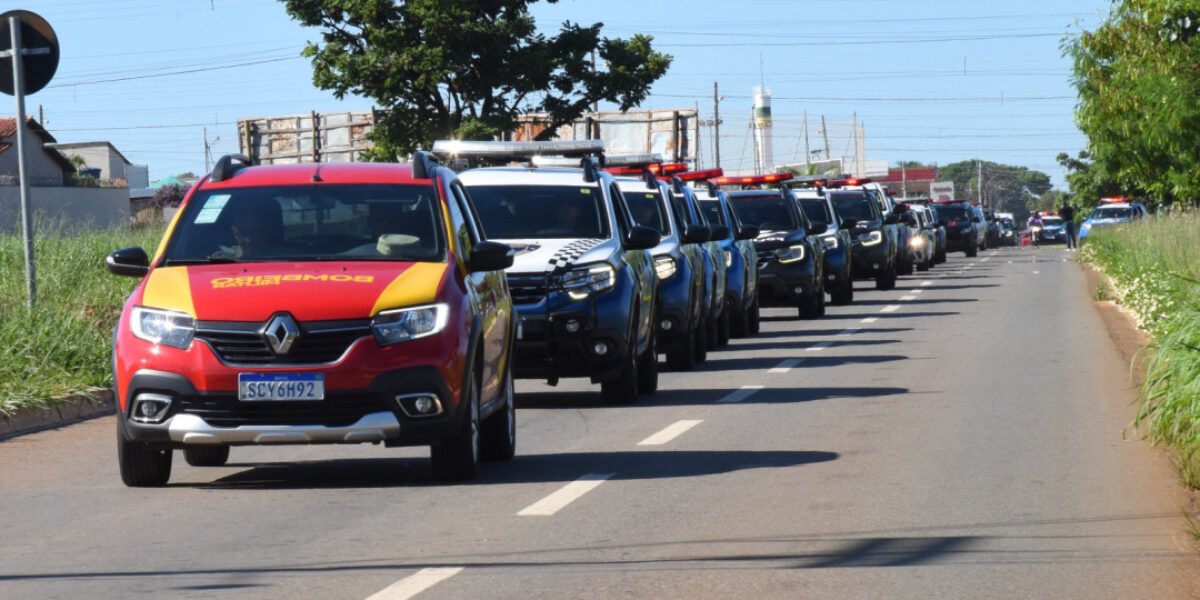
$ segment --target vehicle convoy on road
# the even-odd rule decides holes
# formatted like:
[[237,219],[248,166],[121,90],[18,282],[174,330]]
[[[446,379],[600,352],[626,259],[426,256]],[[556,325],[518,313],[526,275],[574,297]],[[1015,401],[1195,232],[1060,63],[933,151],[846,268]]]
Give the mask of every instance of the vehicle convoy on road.
[[[824,268],[824,245],[820,237],[826,230],[826,226],[812,224],[801,209],[795,196],[786,188],[725,191],[735,214],[740,221],[758,227],[760,232],[755,241],[758,260],[759,300],[762,306],[797,306],[799,317],[807,319],[819,318],[825,311]],[[739,186],[745,188],[785,182],[794,176],[790,173],[716,178],[711,181],[717,186]]]
[[114,251],[106,261],[111,273],[144,278],[125,304],[114,334],[113,355],[119,463],[122,480],[129,486],[161,486],[170,478],[173,451],[180,448],[189,465],[223,466],[236,445],[359,443],[430,446],[435,477],[451,480],[475,478],[481,458],[507,460],[513,456],[516,434],[512,364],[516,322],[502,270],[512,263],[510,247],[485,239],[456,175],[420,152],[411,166],[367,163],[252,166],[244,156],[222,156],[212,173],[191,189],[153,257],[139,247]]
[[603,401],[625,405],[657,389],[658,374],[656,340],[661,283],[650,250],[659,246],[662,238],[657,230],[637,225],[615,177],[599,168],[604,144],[598,140],[551,142],[474,142],[441,140],[434,143],[433,151],[457,161],[520,162],[518,166],[483,166],[458,173],[478,214],[485,238],[509,245],[517,252],[507,277],[518,319],[514,372],[518,378],[538,378],[553,384],[563,377],[585,377],[600,385]]
[[820,236],[824,247],[824,278],[826,291],[830,296],[830,302],[835,305],[846,305],[853,301],[854,294],[853,281],[854,277],[851,244],[851,231],[856,223],[841,218],[824,188],[825,179],[816,178],[805,181],[801,181],[793,188],[793,192],[811,223],[825,225],[828,229]]
[[669,183],[660,180],[657,174],[662,165],[661,155],[605,155],[606,170],[614,175],[637,224],[655,230],[661,237],[659,244],[651,250],[659,283],[659,304],[656,322],[657,352],[665,354],[669,368],[686,371],[707,358],[708,316],[712,301],[705,295],[709,284],[706,280],[716,267],[706,263],[709,258],[703,247],[711,238],[710,228],[684,222],[670,201]]
[[705,187],[693,187],[697,202],[713,226],[727,228],[727,235],[719,238],[726,265],[726,309],[729,313],[730,330],[732,337],[744,337],[759,331],[760,319],[758,284],[757,255],[754,240],[760,232],[756,226],[742,224],[732,210],[726,194],[709,180],[724,176],[722,169],[678,173],[673,177],[682,181],[703,182]]
[[867,181],[851,178],[827,181],[827,193],[839,215],[846,222],[853,221],[851,255],[855,279],[874,279],[877,290],[894,289],[898,272],[900,256],[899,247],[898,218],[893,214],[883,214],[878,191],[871,187],[864,187]]

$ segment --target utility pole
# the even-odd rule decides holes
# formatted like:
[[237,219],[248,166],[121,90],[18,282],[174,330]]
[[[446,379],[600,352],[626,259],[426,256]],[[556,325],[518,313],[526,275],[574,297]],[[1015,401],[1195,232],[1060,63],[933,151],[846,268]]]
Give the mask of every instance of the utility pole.
[[977,200],[982,207],[983,203],[983,192],[982,169],[982,165],[981,161],[977,158]]
[[805,151],[804,159],[805,169],[805,174],[808,175],[811,168],[810,161],[811,154],[810,154],[808,125],[806,109],[803,113],[804,147]]
[[714,103],[714,153],[715,167],[720,169],[719,134],[719,128],[721,121],[719,115],[719,107],[718,82],[714,81],[714,93],[713,97]]
[[902,175],[902,197],[906,198],[908,197],[907,190],[907,185],[906,166],[904,162],[901,163]]
[[822,134],[824,139],[825,159],[826,161],[830,160],[830,150],[825,116],[823,114],[821,117]]
[[207,136],[207,131],[206,126],[202,126],[202,131],[204,142],[205,169],[205,173],[211,173],[211,164],[210,157],[211,159],[210,149]]

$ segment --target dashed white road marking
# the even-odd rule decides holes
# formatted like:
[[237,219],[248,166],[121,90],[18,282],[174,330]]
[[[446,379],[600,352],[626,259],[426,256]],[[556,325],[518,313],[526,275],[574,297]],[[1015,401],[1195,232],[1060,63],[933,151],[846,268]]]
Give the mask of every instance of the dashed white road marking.
[[535,503],[516,513],[520,516],[551,516],[569,504],[597,487],[606,480],[614,476],[614,473],[592,473],[584,475],[575,481],[570,483]]
[[1036,270],[1035,270],[1031,273],[1036,274],[1040,274],[1040,271]]
[[464,567],[448,567],[444,568],[429,568],[423,569],[415,574],[400,580],[367,598],[367,600],[407,600],[464,570]]
[[902,307],[899,305],[890,305],[883,307],[880,312],[885,313],[889,313],[894,312],[900,309]]
[[917,296],[913,295],[906,295],[899,298],[900,301],[908,301],[915,300]]
[[732,403],[741,402],[759,390],[765,387],[761,385],[751,385],[749,386],[744,386],[740,389],[735,391],[720,399],[717,403]]
[[920,282],[922,283],[919,284],[924,287],[932,285],[933,282],[928,280]]
[[923,292],[924,290],[919,288],[910,291],[910,294],[919,294]]
[[866,324],[873,323],[879,320],[875,317],[869,317],[861,320],[860,322]]
[[799,365],[804,359],[788,359],[783,361],[775,367],[768,370],[768,373],[776,374],[787,373],[793,368]]
[[650,436],[638,443],[639,446],[662,445],[671,441],[688,430],[703,422],[702,420],[681,420]]
[[860,331],[860,328],[848,328],[839,333],[838,335],[841,336],[851,335]]

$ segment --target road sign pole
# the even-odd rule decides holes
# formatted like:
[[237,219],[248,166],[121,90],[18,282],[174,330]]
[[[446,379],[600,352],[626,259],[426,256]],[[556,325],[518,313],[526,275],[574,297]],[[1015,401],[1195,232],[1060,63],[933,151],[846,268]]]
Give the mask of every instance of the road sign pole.
[[34,263],[34,251],[31,208],[29,201],[29,183],[27,170],[25,140],[26,133],[24,95],[24,76],[21,57],[21,23],[18,16],[10,15],[7,20],[11,36],[14,94],[16,101],[16,131],[18,162],[18,171],[26,272],[27,294],[27,307],[32,310],[36,300],[36,277]]

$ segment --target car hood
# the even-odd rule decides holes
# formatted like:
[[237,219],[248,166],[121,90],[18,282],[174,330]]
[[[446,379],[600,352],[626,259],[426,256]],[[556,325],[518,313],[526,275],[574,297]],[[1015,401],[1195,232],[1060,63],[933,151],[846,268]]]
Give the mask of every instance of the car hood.
[[494,240],[508,245],[515,250],[514,264],[506,271],[520,273],[549,272],[576,264],[582,264],[607,261],[618,248],[615,240],[591,239],[500,239]]
[[1106,218],[1102,219],[1089,219],[1085,222],[1088,226],[1093,227],[1097,226],[1124,223],[1130,222],[1131,219],[1127,218]]
[[372,317],[381,310],[429,303],[435,301],[449,272],[448,263],[380,262],[272,262],[163,267],[152,270],[145,281],[139,301],[142,305],[184,312],[199,320],[216,321],[264,321],[274,313],[286,311],[300,321],[359,319]]

